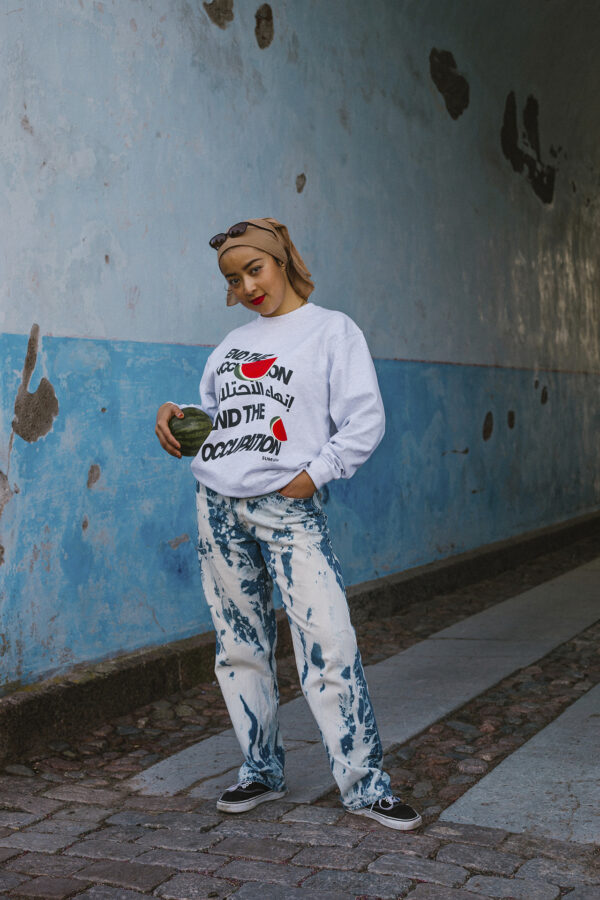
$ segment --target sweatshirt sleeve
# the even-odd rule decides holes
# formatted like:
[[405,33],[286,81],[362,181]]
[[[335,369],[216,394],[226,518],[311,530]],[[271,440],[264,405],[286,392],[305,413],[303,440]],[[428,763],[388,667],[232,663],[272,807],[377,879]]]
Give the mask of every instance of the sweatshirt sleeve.
[[199,388],[201,405],[202,410],[214,421],[218,408],[218,399],[216,395],[215,376],[215,370],[212,364],[212,353],[208,359],[201,379]]
[[207,360],[199,386],[200,400],[200,404],[194,403],[176,404],[182,408],[192,407],[200,410],[204,412],[214,421],[218,408],[218,400],[216,396],[215,379],[215,373],[211,363],[212,353]]
[[306,470],[318,489],[328,481],[340,478],[350,478],[371,455],[382,439],[385,429],[385,414],[374,365],[364,335],[360,331],[338,341],[333,347],[329,378],[330,390],[329,413],[337,431],[325,445],[318,456],[309,463]]

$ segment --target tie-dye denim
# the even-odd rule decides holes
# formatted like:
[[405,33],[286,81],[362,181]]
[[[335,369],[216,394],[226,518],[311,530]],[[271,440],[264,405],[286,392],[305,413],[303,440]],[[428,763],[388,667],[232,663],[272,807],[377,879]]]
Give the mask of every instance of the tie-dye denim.
[[382,770],[382,748],[352,624],[350,620],[340,566],[331,548],[326,518],[317,495],[307,499],[289,499],[276,492],[251,499],[227,498],[197,483],[198,545],[203,587],[216,631],[216,673],[245,761],[240,770],[239,780],[259,780],[277,790],[284,788],[284,751],[278,723],[278,693],[275,658],[276,624],[272,600],[272,583],[278,584],[289,622],[302,689],[320,730],[344,806],[355,810],[391,793],[389,776]]

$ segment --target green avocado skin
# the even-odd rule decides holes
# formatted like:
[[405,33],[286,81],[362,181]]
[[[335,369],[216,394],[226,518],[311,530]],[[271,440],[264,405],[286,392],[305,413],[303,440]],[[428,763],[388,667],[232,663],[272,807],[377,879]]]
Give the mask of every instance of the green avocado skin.
[[184,415],[182,419],[174,415],[169,422],[170,431],[180,444],[180,450],[183,456],[195,457],[202,445],[212,430],[212,423],[210,417],[204,412],[193,407],[184,407],[182,411]]

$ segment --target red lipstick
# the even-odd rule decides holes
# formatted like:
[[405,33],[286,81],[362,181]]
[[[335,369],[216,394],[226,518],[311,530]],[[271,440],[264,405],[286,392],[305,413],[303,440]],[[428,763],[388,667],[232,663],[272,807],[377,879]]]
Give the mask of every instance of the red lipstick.
[[258,305],[263,302],[264,298],[265,300],[265,295],[263,295],[251,301],[252,305]]

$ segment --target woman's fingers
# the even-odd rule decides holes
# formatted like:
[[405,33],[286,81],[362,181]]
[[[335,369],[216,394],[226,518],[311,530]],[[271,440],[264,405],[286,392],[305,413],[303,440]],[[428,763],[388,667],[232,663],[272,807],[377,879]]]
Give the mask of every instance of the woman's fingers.
[[183,413],[179,407],[173,403],[165,403],[159,408],[156,420],[155,433],[161,445],[165,451],[176,458],[181,458],[180,445],[171,432],[169,425],[170,419],[175,415],[179,418],[183,417]]
[[316,486],[306,471],[306,469],[281,489],[278,492],[284,496],[296,499],[306,499],[312,496],[316,490]]

